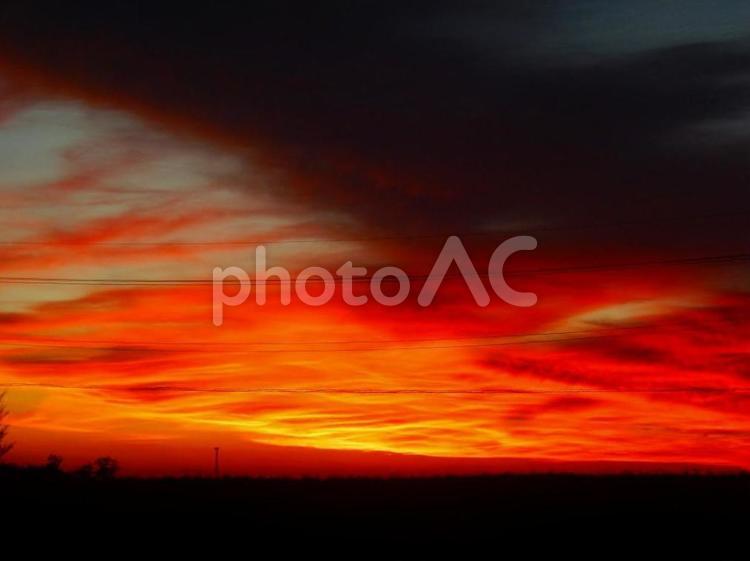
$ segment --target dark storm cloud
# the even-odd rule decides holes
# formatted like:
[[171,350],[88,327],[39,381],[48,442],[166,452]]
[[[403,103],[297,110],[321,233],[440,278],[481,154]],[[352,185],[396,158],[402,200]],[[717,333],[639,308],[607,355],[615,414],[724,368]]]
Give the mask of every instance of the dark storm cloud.
[[[107,99],[234,145],[258,148],[266,161],[287,171],[290,196],[327,209],[345,210],[373,231],[462,231],[509,222],[550,223],[689,215],[748,207],[748,166],[742,150],[716,151],[711,144],[690,142],[698,126],[720,123],[711,133],[721,136],[722,126],[742,117],[750,106],[750,50],[735,28],[729,36],[723,19],[714,40],[706,24],[692,33],[670,34],[660,43],[652,34],[627,50],[599,40],[606,30],[591,27],[608,8],[600,3],[574,2],[428,3],[389,8],[380,3],[329,3],[302,8],[281,2],[269,7],[172,9],[126,3],[60,5],[53,10],[34,2],[9,2],[1,9],[3,48],[14,61],[24,61],[84,94]],[[564,45],[577,41],[579,51],[590,35],[591,58],[571,60]],[[658,16],[646,10],[638,21],[648,27]],[[737,238],[737,228],[722,232],[724,239]],[[734,137],[730,142],[744,148],[746,139]],[[653,229],[639,234],[645,240],[653,238]]]

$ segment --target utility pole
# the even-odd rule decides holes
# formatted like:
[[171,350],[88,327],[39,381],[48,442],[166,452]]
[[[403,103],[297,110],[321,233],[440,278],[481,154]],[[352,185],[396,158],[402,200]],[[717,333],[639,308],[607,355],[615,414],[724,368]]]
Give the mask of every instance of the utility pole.
[[220,476],[219,458],[219,454],[220,448],[218,447],[214,447],[214,475],[217,480]]

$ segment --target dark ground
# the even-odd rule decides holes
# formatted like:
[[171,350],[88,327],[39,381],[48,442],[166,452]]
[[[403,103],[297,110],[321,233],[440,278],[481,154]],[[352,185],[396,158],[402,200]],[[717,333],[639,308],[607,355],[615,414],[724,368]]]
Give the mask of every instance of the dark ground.
[[132,536],[135,528],[161,529],[178,528],[184,537],[221,536],[221,542],[236,542],[239,546],[269,541],[283,545],[320,547],[356,543],[376,546],[405,541],[428,549],[482,546],[483,551],[506,551],[520,547],[526,553],[600,553],[604,558],[626,553],[634,558],[650,558],[661,553],[688,553],[711,559],[745,558],[750,542],[750,474],[721,475],[518,475],[417,479],[365,479],[295,480],[235,478],[217,479],[83,479],[39,470],[0,469],[0,511],[32,528],[71,527],[126,529]]

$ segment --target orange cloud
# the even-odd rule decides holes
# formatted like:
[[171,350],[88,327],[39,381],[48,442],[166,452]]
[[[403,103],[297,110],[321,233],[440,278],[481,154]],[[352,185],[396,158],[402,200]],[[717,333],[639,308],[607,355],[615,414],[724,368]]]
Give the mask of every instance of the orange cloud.
[[[352,235],[360,229],[346,209],[357,204],[357,196],[338,190],[327,214],[318,200],[308,206],[269,187],[285,181],[244,153],[217,150],[210,142],[182,142],[131,115],[53,100],[58,115],[73,113],[85,139],[67,138],[54,150],[65,164],[29,186],[0,174],[0,192],[13,204],[3,210],[11,242],[0,248],[0,268],[6,281],[0,287],[0,382],[14,386],[9,395],[17,461],[35,461],[53,451],[76,459],[110,446],[133,471],[184,469],[162,452],[180,455],[225,442],[245,470],[292,473],[300,453],[308,470],[324,460],[349,473],[389,472],[388,454],[406,454],[406,469],[418,471],[428,465],[459,471],[467,468],[444,462],[461,457],[479,470],[489,459],[682,462],[750,465],[748,401],[748,294],[736,288],[745,277],[742,268],[659,267],[584,271],[553,271],[602,261],[619,262],[654,260],[656,251],[618,242],[587,253],[553,238],[532,254],[513,259],[513,284],[540,295],[540,305],[524,311],[495,301],[489,308],[476,308],[460,279],[447,282],[432,308],[420,308],[413,297],[398,308],[344,306],[338,297],[325,307],[281,306],[271,293],[268,306],[245,305],[228,309],[222,329],[211,325],[211,289],[207,286],[108,286],[107,279],[208,279],[213,266],[237,264],[252,270],[252,249],[238,240],[267,239],[273,261],[295,272],[308,265],[338,265],[349,259],[371,267],[392,263],[424,275],[444,240]],[[496,239],[480,237],[468,244],[481,270]],[[414,197],[429,196],[429,189],[408,179]],[[368,173],[384,175],[382,190],[397,172],[368,168]],[[12,278],[42,278],[62,281],[12,282]],[[344,169],[360,167],[345,159],[337,163]],[[63,279],[95,279],[67,285]],[[0,127],[14,121],[6,114]],[[207,238],[227,243],[202,244]]]

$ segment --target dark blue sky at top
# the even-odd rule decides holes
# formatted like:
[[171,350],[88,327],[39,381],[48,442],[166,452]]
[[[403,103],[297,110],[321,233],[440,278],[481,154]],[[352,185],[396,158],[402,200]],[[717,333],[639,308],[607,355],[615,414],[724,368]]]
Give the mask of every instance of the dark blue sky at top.
[[487,52],[501,52],[505,55],[514,54],[520,58],[534,57],[561,62],[589,62],[609,57],[637,54],[646,51],[699,43],[743,40],[750,32],[750,2],[739,0],[710,1],[700,0],[545,0],[537,2],[491,2],[469,3],[470,9],[458,3],[447,7],[426,21],[420,21],[416,27],[437,36],[450,37]]

